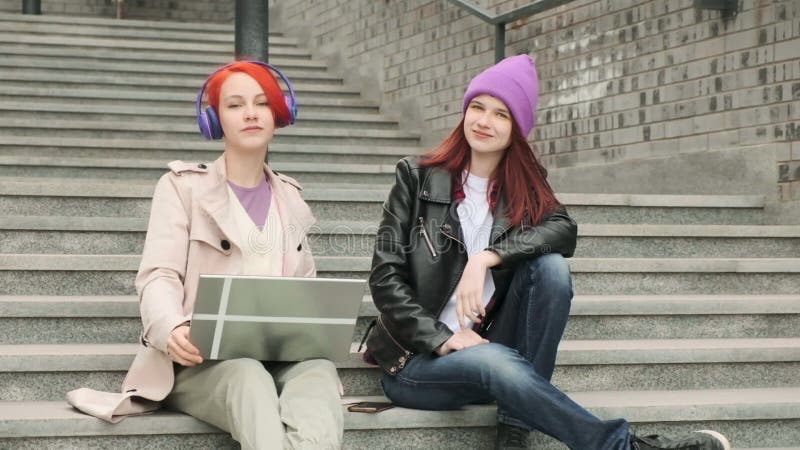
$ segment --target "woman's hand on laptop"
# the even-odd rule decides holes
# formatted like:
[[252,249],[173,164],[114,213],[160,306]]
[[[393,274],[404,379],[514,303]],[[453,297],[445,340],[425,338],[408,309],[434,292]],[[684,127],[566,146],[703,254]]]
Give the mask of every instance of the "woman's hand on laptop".
[[167,342],[167,355],[173,361],[184,366],[193,366],[202,363],[203,359],[198,349],[188,340],[189,332],[189,325],[184,324],[177,327],[172,331]]

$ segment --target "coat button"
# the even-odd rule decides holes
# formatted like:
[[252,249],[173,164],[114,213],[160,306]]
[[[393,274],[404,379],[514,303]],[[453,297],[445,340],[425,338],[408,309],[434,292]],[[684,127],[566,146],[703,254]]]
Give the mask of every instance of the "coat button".
[[389,371],[393,374],[397,372],[397,367],[393,366],[391,367],[390,367]]
[[452,226],[449,224],[444,224],[441,226],[441,230],[444,232],[448,233],[452,231]]
[[207,169],[207,165],[203,163],[201,163],[197,165],[198,168],[203,169]]
[[429,191],[427,190],[423,190],[422,195],[426,197],[430,196],[429,195]]
[[299,244],[297,248],[297,251],[301,251],[302,249],[302,244]]
[[220,244],[223,250],[229,250],[231,246],[229,241],[224,239],[223,239]]

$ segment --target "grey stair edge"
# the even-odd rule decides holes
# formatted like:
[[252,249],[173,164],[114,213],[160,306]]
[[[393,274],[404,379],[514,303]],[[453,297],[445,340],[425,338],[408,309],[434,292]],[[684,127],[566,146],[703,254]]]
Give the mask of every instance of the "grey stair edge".
[[[557,366],[671,364],[788,362],[800,362],[800,338],[720,338],[712,339],[597,340],[564,340],[558,348]],[[0,349],[0,372],[63,372],[86,371],[123,371],[128,369],[138,348],[139,344],[1,344]],[[348,360],[335,363],[339,369],[377,369],[362,360],[362,355],[358,351],[359,343],[353,342]]]
[[[140,27],[127,27],[125,21],[118,21],[103,23],[94,23],[89,26],[81,26],[75,23],[56,23],[40,21],[23,21],[11,19],[0,16],[0,22],[4,23],[4,31],[15,31],[20,33],[74,36],[107,37],[111,31],[114,38],[153,39],[168,39],[172,41],[187,41],[225,43],[234,44],[234,37],[232,33],[221,32],[217,33],[211,33],[204,28],[179,30],[166,28]],[[297,38],[286,37],[280,33],[270,32],[269,37],[269,45],[284,46],[299,46]]]
[[[800,295],[581,295],[574,295],[570,312],[570,316],[689,315],[800,314]],[[13,317],[17,318],[46,317],[62,318],[71,317],[139,317],[137,296],[0,296],[0,317]],[[377,317],[377,311],[370,294],[363,297],[359,313],[361,317]]]
[[[779,389],[740,389],[692,391],[627,391],[622,395],[616,391],[568,393],[574,400],[602,418],[626,417],[631,422],[664,422],[726,420],[793,419],[800,418],[800,388],[783,388]],[[2,402],[0,410],[0,437],[23,437],[211,433],[219,431],[209,425],[180,413],[161,411],[154,414],[128,418],[117,424],[112,425],[78,412],[64,402],[38,402]],[[494,426],[496,419],[496,405],[469,406],[455,411],[432,411],[412,410],[398,407],[376,414],[359,414],[346,411],[346,404],[362,400],[387,401],[383,396],[360,396],[342,398],[346,430],[371,430],[378,429]]]
[[[0,43],[59,46],[114,48],[145,51],[203,52],[212,53],[219,53],[234,52],[234,42],[205,42],[168,40],[152,38],[131,40],[125,37],[107,36],[102,37],[57,33],[52,34],[38,33],[24,33],[16,32],[6,33],[3,29],[0,33]],[[282,45],[270,50],[283,56],[294,55],[311,58],[310,52],[306,49],[295,46],[286,46]]]
[[[184,102],[191,111],[196,98],[196,93],[186,92],[150,92],[139,89],[108,89],[76,87],[40,87],[18,86],[11,87],[0,85],[0,95],[38,97],[48,97],[92,99],[113,99],[123,104],[127,100],[155,102],[156,106],[160,102]],[[360,97],[334,98],[310,95],[302,99],[302,103],[299,107],[301,116],[304,106],[330,106],[378,108],[376,103]]]
[[[57,120],[49,121],[45,124],[40,123],[28,125],[30,119],[4,119],[2,128],[13,128],[28,127],[38,129],[75,130],[130,131],[153,132],[158,132],[174,134],[197,133],[197,124],[187,120],[185,124],[155,123],[150,123],[135,121],[75,120]],[[361,128],[357,129],[347,128],[304,126],[299,126],[282,129],[277,136],[297,136],[301,137],[320,136],[332,138],[339,137],[359,137],[386,138],[402,140],[414,140],[419,139],[419,135],[401,130],[396,130]]]
[[[568,206],[616,206],[639,207],[673,207],[738,208],[756,208],[759,202],[763,206],[764,196],[685,196],[637,195],[635,199],[622,195],[611,197],[605,194],[557,194],[561,199],[562,203]],[[41,179],[34,182],[28,182],[24,179],[18,179],[5,177],[0,179],[4,182],[0,189],[0,195],[25,195],[37,195],[30,191],[10,189],[11,185],[22,188],[31,186],[31,191],[47,192],[46,186],[41,186],[40,182],[47,179]],[[388,191],[388,185],[386,190],[368,191],[361,189],[325,189],[321,194],[332,201],[337,195],[328,196],[324,194],[334,194],[338,192],[343,192],[364,194],[369,191],[369,197],[382,203]],[[100,196],[104,197],[116,195],[105,195],[101,192],[86,194],[92,184],[74,180],[69,180],[75,186],[81,187],[77,190],[87,196]],[[64,184],[53,178],[50,182],[57,189],[51,189],[53,195],[64,195]],[[140,190],[133,196],[142,196],[149,197],[153,192],[144,193]],[[312,193],[310,189],[306,189],[304,194],[308,195]],[[105,186],[102,191],[108,192]],[[119,186],[124,190],[126,186]]]
[[[179,94],[197,92],[202,84],[205,77],[201,75],[191,78],[187,76],[178,76],[142,77],[139,73],[121,74],[107,73],[109,74],[63,73],[55,80],[45,71],[39,71],[32,69],[22,69],[12,72],[0,72],[0,79],[9,82],[37,82],[71,84],[99,84],[110,85],[104,89],[114,89],[113,86],[124,85],[130,90],[140,90],[145,91],[149,88],[170,88]],[[303,99],[304,94],[326,93],[340,95],[346,99],[361,93],[358,88],[345,85],[332,85],[328,83],[318,83],[300,80],[292,85],[298,98]],[[83,72],[97,72],[94,70],[87,70]],[[159,94],[166,93],[162,89]]]
[[[60,113],[67,112],[103,114],[146,115],[156,117],[171,116],[185,118],[191,122],[195,117],[195,112],[189,108],[160,108],[156,111],[152,108],[111,105],[96,105],[81,103],[70,104],[56,103],[52,104],[40,103],[29,103],[5,102],[0,99],[0,110],[8,111],[43,112],[59,111]],[[334,114],[310,111],[302,113],[302,119],[331,122],[342,122],[355,121],[379,124],[396,124],[396,120],[377,113],[349,113],[345,111]]]
[[559,200],[565,204],[584,205],[590,198],[594,205],[615,206],[664,207],[696,207],[700,208],[709,207],[754,208],[762,208],[765,204],[765,197],[761,195],[658,195],[636,194],[591,194],[569,193],[556,193]]
[[[607,273],[681,273],[687,272],[726,273],[800,273],[800,258],[611,258],[571,258],[569,261],[572,272]],[[0,270],[32,270],[99,271],[133,271],[138,269],[140,255],[74,255],[52,254],[0,254]],[[319,270],[369,270],[371,263],[371,257],[319,256],[314,257]]]
[[[17,52],[15,48],[4,48],[0,45],[0,66],[8,69],[25,70],[37,69],[45,65],[54,70],[65,70],[87,72],[119,73],[128,76],[139,76],[146,74],[177,79],[190,77],[204,79],[222,64],[202,64],[178,63],[174,64],[160,63],[156,60],[142,60],[137,63],[118,57],[115,63],[111,64],[107,61],[97,61],[98,58],[76,55],[68,56],[59,51],[60,57],[56,54],[51,54],[41,49],[24,54]],[[317,67],[308,65],[293,65],[289,63],[283,71],[294,80],[301,78],[306,80],[311,79],[320,80],[333,85],[342,85],[343,77]],[[275,54],[275,58],[288,57],[293,55]],[[130,59],[135,58],[132,54]]]
[[[59,231],[97,231],[120,232],[145,232],[147,228],[147,218],[115,217],[90,217],[68,216],[1,216],[0,221],[0,230],[36,230]],[[319,220],[311,231],[315,233],[348,234],[356,233],[360,234],[367,233],[374,234],[377,227],[377,223],[365,221],[349,221]]]
[[[56,58],[60,55],[64,58],[102,59],[106,61],[140,61],[150,63],[196,64],[198,59],[196,55],[171,52],[167,51],[152,51],[132,49],[118,49],[99,47],[84,47],[60,48],[58,52],[52,52],[53,47],[42,45],[31,45],[20,43],[0,43],[0,55],[27,55],[45,58]],[[312,59],[299,59],[290,55],[275,55],[272,63],[289,73],[295,70],[311,70],[316,73],[326,73],[328,68],[325,62]],[[207,58],[202,58],[215,66],[221,66],[232,61],[229,55],[216,54],[216,55],[209,54]]]
[[[795,238],[800,237],[800,227],[793,225],[656,225],[651,224],[608,226],[601,224],[583,224],[579,226],[578,237],[608,237],[612,238],[629,237],[651,238],[655,237],[708,238]],[[56,231],[146,231],[147,219],[59,216],[1,216],[0,221],[0,229],[50,230]],[[270,164],[278,171],[313,171],[317,168],[329,168],[332,173],[394,173],[394,165],[384,164],[299,163],[288,162]],[[168,170],[163,160],[143,160],[84,158],[96,166],[82,165],[77,167],[128,168],[163,168],[166,174]],[[323,231],[330,229],[345,234],[344,228],[360,234],[369,231],[373,233],[377,230],[377,224],[371,222],[319,221],[316,227]],[[83,158],[64,158],[51,165],[61,167],[75,167]],[[23,157],[19,160],[48,162],[51,158],[39,158]],[[0,165],[8,163],[11,158],[0,156]]]
[[[109,168],[132,169],[162,169],[165,173],[169,170],[164,160],[148,159],[132,159],[128,158],[120,159],[93,157],[64,157],[56,160],[49,157],[23,156],[6,156],[0,155],[0,166],[32,166],[78,168]],[[395,170],[395,164],[368,164],[326,163],[302,162],[276,162],[269,165],[279,171],[306,171],[324,173],[359,174],[393,174]]]
[[[222,143],[217,142],[187,142],[183,140],[125,139],[98,139],[61,137],[57,143],[42,138],[29,136],[0,136],[0,146],[35,146],[81,148],[91,148],[147,150],[185,150],[197,152],[199,157],[208,152],[215,152],[214,159],[223,153]],[[292,153],[296,152],[322,154],[348,154],[348,147],[350,150],[349,154],[366,154],[372,149],[371,154],[386,156],[395,156],[399,159],[422,149],[413,147],[384,145],[370,146],[363,144],[334,145],[318,144],[311,145],[279,143],[271,144],[270,153]]]
[[[133,19],[126,19],[122,20],[90,17],[64,16],[56,14],[36,15],[24,15],[8,13],[0,13],[0,20],[9,21],[47,23],[59,24],[63,23],[68,24],[82,24],[89,25],[96,24],[100,25],[117,24],[132,28],[176,29],[177,30],[196,31],[200,29],[211,31],[234,32],[233,24],[198,23],[170,21],[161,21]],[[282,33],[274,33],[277,37]]]

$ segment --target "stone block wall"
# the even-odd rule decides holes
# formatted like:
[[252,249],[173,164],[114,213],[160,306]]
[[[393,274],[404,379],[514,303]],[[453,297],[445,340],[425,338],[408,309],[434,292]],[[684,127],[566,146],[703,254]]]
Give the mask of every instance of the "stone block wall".
[[[507,25],[507,55],[529,53],[536,58],[541,84],[537,129],[532,137],[550,168],[597,165],[690,153],[749,148],[770,160],[783,199],[800,199],[796,188],[800,131],[800,0],[740,0],[738,15],[724,20],[719,11],[696,9],[693,0],[580,0]],[[306,40],[311,50],[336,62],[344,75],[380,94],[386,111],[395,110],[434,141],[449,131],[459,120],[462,93],[470,78],[493,62],[494,29],[446,0],[411,0],[400,2],[364,0],[299,0],[275,2],[284,30]],[[526,0],[472,0],[493,12],[506,12],[530,2]]]

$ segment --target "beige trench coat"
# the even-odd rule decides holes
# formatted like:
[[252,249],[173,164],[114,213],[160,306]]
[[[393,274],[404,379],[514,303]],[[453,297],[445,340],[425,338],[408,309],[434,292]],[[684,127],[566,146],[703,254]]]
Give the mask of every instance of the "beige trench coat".
[[[224,155],[210,165],[176,161],[169,164],[171,171],[161,177],[155,189],[142,259],[135,283],[139,298],[143,330],[139,349],[118,393],[102,392],[86,388],[78,389],[67,393],[67,401],[79,410],[110,422],[116,422],[128,415],[145,413],[155,410],[172,389],[174,382],[173,364],[166,354],[166,345],[172,329],[191,319],[199,274],[238,274],[243,260],[241,248],[248,244],[239,237],[231,214],[226,179]],[[274,172],[265,164],[265,169],[274,194],[272,207],[277,207],[284,228],[283,276],[313,277],[317,274],[307,240],[307,231],[316,222],[309,207],[300,196],[301,186],[291,178]]]

